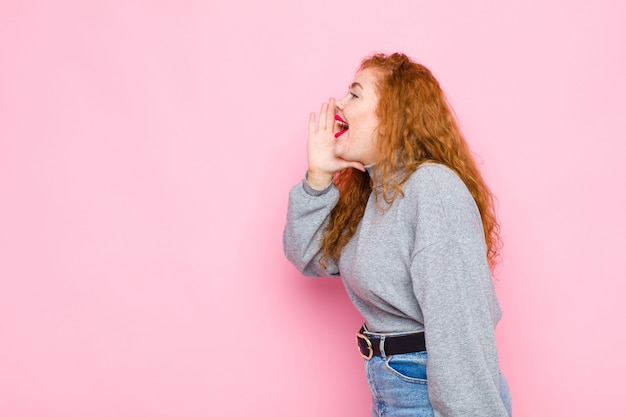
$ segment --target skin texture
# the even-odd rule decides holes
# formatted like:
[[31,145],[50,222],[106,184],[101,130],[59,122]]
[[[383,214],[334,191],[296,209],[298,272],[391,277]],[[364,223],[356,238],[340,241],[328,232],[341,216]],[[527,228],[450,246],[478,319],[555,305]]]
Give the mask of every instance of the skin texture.
[[[309,119],[308,158],[308,171],[307,180],[314,189],[324,189],[331,181],[333,176],[336,172],[349,167],[354,167],[364,172],[364,166],[376,162],[378,155],[376,147],[376,130],[379,124],[376,112],[378,101],[378,95],[376,89],[376,74],[374,70],[366,69],[358,72],[346,95],[338,102],[331,98],[328,103],[323,103],[320,112],[319,121],[316,125],[316,113],[311,113]],[[349,124],[349,129],[336,139],[334,134],[340,131],[335,119],[336,113]]]
[[340,100],[336,102],[337,114],[350,125],[348,130],[336,139],[334,150],[335,156],[350,161],[357,161],[366,166],[377,161],[378,157],[378,151],[376,147],[376,132],[379,122],[376,112],[379,100],[376,84],[378,78],[372,69],[367,69],[358,72],[346,95]]

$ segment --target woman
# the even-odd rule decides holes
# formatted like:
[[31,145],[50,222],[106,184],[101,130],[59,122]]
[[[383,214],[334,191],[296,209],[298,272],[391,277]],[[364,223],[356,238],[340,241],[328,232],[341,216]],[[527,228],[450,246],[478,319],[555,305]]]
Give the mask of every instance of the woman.
[[501,314],[493,286],[490,268],[495,264],[500,243],[492,196],[478,170],[439,84],[428,69],[395,52],[391,55],[378,54],[364,60],[344,99],[323,104],[317,124],[315,113],[309,116],[308,169],[305,179],[291,190],[287,222],[284,232],[284,249],[287,257],[302,273],[312,276],[341,276],[351,300],[364,317],[365,323],[357,335],[357,343],[363,357],[373,400],[372,416],[510,416],[509,388],[499,370],[494,331]]

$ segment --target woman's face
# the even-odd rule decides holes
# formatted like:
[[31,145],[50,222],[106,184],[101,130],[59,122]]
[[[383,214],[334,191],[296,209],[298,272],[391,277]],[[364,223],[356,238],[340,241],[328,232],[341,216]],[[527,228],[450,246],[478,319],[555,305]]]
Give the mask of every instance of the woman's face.
[[376,84],[378,75],[373,69],[365,69],[358,72],[346,96],[336,102],[337,110],[335,128],[336,141],[334,148],[335,156],[350,161],[358,161],[365,165],[372,164],[378,160],[378,151],[376,147],[377,137],[377,130],[379,122],[376,112],[379,100]]

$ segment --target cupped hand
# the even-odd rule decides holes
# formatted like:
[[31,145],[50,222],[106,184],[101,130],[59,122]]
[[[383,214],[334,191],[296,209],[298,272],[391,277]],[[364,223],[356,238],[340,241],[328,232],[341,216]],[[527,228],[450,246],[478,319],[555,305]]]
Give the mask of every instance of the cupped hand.
[[366,171],[362,163],[354,161],[349,161],[336,157],[334,153],[334,149],[336,138],[335,119],[336,109],[335,100],[331,98],[328,103],[323,103],[320,112],[318,123],[316,123],[316,115],[313,111],[309,117],[308,154],[308,182],[315,188],[322,188],[328,185],[332,179],[333,175],[340,170],[351,167],[364,171]]

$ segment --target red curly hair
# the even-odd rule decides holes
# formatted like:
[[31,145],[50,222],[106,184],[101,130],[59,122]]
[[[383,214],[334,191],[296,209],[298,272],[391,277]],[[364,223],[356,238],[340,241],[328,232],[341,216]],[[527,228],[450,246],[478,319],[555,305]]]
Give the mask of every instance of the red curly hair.
[[[411,60],[405,54],[396,53],[389,55],[377,54],[365,59],[359,69],[373,69],[379,74],[377,86],[379,97],[377,116],[380,121],[377,144],[380,157],[375,166],[376,176],[380,175],[383,191],[382,195],[386,204],[391,205],[398,195],[403,195],[402,185],[421,164],[428,162],[440,163],[452,169],[462,180],[475,200],[481,216],[487,249],[487,258],[491,269],[495,267],[501,246],[498,223],[495,212],[494,197],[482,177],[439,83],[427,68]],[[341,191],[339,201],[331,212],[329,221],[322,238],[322,266],[330,259],[338,259],[342,250],[354,234],[363,216],[372,188],[371,179],[367,173],[349,167],[335,176],[335,183]]]

